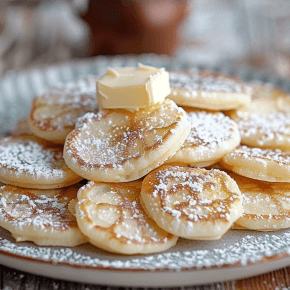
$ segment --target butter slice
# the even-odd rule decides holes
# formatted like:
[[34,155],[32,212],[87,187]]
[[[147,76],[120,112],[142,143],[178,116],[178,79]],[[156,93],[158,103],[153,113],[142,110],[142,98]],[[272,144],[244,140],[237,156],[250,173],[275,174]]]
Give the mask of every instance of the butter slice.
[[156,103],[161,102],[170,94],[169,73],[163,68],[160,69],[145,65],[139,64],[137,68],[133,67],[115,68],[109,68],[106,73],[101,79],[97,81],[97,92],[98,104],[100,108],[109,109],[115,109],[119,108],[131,110],[137,110],[140,108],[149,107]]

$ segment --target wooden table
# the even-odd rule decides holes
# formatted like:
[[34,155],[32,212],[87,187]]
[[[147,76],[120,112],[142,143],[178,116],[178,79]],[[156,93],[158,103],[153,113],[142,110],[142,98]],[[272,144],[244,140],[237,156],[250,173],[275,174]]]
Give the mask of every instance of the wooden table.
[[[0,265],[0,290],[46,290],[50,289],[57,290],[64,290],[68,289],[73,290],[105,290],[113,289],[111,290],[120,289],[133,289],[135,288],[112,287],[96,285],[83,284],[58,280],[36,275],[29,274],[21,271],[16,270]],[[251,278],[234,281],[230,281],[208,285],[198,286],[190,286],[179,288],[165,288],[169,289],[198,290],[290,290],[290,267],[288,267]]]

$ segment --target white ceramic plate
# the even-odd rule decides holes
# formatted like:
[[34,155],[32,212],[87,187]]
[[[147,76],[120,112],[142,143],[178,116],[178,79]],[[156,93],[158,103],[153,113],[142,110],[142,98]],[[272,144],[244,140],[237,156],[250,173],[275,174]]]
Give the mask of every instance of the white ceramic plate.
[[[47,247],[40,247],[30,243],[16,243],[9,233],[0,227],[0,263],[7,266],[33,273],[60,279],[89,283],[119,286],[168,287],[203,284],[258,275],[290,264],[290,230],[286,230],[272,233],[261,233],[246,231],[231,231],[218,241],[191,241],[180,239],[175,247],[163,253],[151,255],[125,256],[107,253],[88,244],[73,248]],[[0,81],[0,135],[10,131],[16,120],[28,114],[32,97],[42,92],[48,87],[60,81],[67,81],[90,74],[102,74],[108,66],[135,65],[140,62],[157,66],[176,67],[174,63],[163,57],[148,55],[132,58],[116,57],[111,59],[100,57],[86,61],[68,63],[57,66],[32,70],[19,74],[11,74]],[[265,79],[264,75],[255,75],[246,71],[236,71],[248,80],[259,79]],[[285,89],[289,88],[290,81],[276,79],[271,81]]]

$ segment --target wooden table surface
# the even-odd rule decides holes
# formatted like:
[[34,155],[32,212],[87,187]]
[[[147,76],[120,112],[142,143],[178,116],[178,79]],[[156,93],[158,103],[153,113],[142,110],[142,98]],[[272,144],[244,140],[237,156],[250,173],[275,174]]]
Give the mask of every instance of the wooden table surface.
[[[68,289],[73,290],[97,290],[136,289],[138,288],[122,287],[112,287],[97,285],[84,284],[53,279],[37,275],[30,274],[3,266],[0,263],[0,290],[45,290],[49,289],[58,290],[64,290]],[[251,278],[234,281],[230,281],[212,284],[210,285],[194,286],[190,286],[178,288],[163,288],[166,289],[199,290],[290,290],[290,267],[285,268],[268,273]],[[142,288],[137,289],[141,290]]]

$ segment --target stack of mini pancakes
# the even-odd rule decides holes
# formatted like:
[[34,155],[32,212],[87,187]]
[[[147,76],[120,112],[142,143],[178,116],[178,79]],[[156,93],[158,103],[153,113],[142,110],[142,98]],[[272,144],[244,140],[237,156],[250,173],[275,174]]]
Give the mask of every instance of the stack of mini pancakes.
[[74,246],[88,242],[107,251],[125,254],[143,254],[164,251],[175,245],[179,236],[186,239],[211,240],[220,239],[230,228],[266,231],[290,228],[290,157],[287,153],[290,149],[290,100],[287,93],[267,85],[242,83],[236,78],[213,72],[193,70],[183,71],[169,71],[171,94],[163,101],[135,111],[123,109],[100,109],[97,104],[96,89],[97,77],[90,77],[52,88],[45,94],[34,99],[29,117],[17,122],[12,136],[0,140],[0,180],[3,184],[0,188],[0,226],[11,232],[16,241],[31,241],[39,245]]

